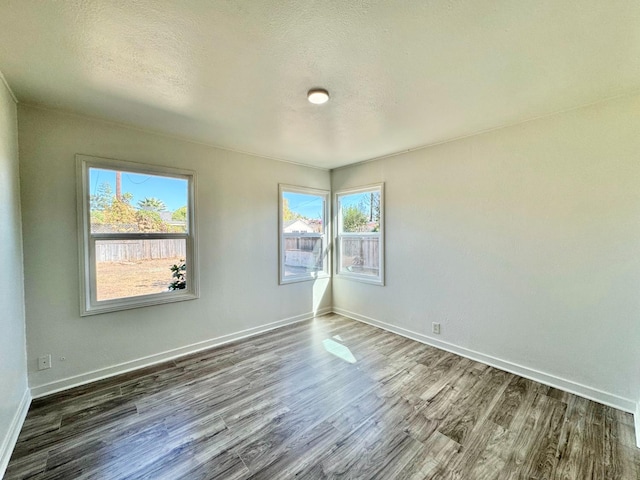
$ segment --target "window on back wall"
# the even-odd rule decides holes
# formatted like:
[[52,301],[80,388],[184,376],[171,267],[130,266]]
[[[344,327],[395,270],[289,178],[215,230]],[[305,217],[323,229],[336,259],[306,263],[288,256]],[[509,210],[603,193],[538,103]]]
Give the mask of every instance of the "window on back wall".
[[286,185],[280,185],[279,190],[280,276],[280,284],[316,279],[329,276],[328,237],[327,223],[329,191]]
[[195,257],[194,192],[194,173],[190,171],[77,155],[78,183],[78,220],[80,240],[81,314],[86,315],[197,298],[197,281]]
[[383,184],[374,185],[337,192],[335,198],[335,208],[337,220],[336,231],[336,271],[338,276],[380,285],[384,285],[384,219]]

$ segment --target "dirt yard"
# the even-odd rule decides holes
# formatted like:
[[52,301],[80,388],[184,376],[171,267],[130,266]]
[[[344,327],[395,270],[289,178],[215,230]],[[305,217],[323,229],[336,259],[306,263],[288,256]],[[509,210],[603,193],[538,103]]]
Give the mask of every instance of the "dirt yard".
[[180,258],[167,258],[163,259],[144,260],[132,262],[98,262],[97,267],[97,301],[156,293],[167,291],[170,283],[174,280],[170,269],[172,265],[180,263]]

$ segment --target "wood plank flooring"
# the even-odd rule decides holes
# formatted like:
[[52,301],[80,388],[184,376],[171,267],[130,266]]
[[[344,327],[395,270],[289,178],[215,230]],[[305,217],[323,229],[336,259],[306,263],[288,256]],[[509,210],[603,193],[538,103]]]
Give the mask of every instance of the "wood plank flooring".
[[290,479],[344,478],[349,479],[640,479],[640,450],[635,447],[632,415],[333,314],[210,350],[33,401],[6,474],[5,479]]

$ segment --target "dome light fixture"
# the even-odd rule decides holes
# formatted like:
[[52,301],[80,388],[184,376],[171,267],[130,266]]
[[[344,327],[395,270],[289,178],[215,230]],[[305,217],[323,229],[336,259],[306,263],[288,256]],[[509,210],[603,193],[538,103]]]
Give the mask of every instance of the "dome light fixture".
[[309,101],[314,104],[322,104],[326,103],[329,99],[329,92],[324,89],[316,88],[308,91],[307,97]]

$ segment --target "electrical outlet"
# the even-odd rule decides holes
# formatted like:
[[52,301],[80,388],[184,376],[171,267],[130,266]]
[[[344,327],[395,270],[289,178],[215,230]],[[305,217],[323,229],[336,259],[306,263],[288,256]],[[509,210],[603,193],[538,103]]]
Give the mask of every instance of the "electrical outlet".
[[51,355],[49,355],[51,354],[45,355],[38,358],[38,370],[43,370],[50,369],[52,365],[51,362]]
[[432,324],[432,333],[435,334],[440,334],[441,327],[440,323],[434,322]]

